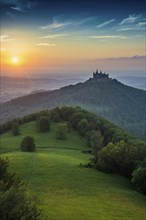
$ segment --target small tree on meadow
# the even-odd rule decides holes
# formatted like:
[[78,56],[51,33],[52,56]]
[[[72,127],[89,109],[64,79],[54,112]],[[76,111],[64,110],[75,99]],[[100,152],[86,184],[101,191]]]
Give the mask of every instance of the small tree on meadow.
[[40,132],[45,132],[49,131],[50,127],[50,120],[47,116],[44,116],[40,117],[37,123],[38,128]]
[[56,130],[56,136],[57,138],[62,140],[65,139],[67,134],[68,128],[66,123],[58,123]]
[[36,147],[34,138],[30,136],[27,136],[23,138],[21,144],[21,150],[24,151],[28,151],[32,152],[36,150]]
[[12,135],[14,135],[15,136],[20,134],[20,130],[19,125],[17,122],[13,122],[12,127]]

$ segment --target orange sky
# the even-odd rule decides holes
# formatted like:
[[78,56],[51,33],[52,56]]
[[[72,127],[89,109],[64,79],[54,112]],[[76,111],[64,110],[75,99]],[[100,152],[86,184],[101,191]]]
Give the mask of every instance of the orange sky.
[[[22,73],[29,70],[32,71],[36,69],[44,69],[48,68],[49,73],[49,68],[51,69],[59,66],[62,70],[66,67],[73,69],[75,64],[76,66],[83,65],[91,67],[91,65],[95,66],[96,64],[105,69],[121,69],[124,63],[124,69],[128,69],[137,68],[144,69],[144,59],[138,57],[133,59],[127,58],[139,54],[144,54],[144,44],[143,39],[127,39],[129,40],[121,39],[110,39],[103,41],[95,39],[90,39],[82,41],[80,40],[56,40],[56,42],[46,43],[38,43],[36,39],[35,43],[33,40],[33,36],[27,36],[27,32],[23,34],[23,39],[17,32],[17,37],[16,39],[4,42],[1,43],[1,69],[4,71],[10,72],[13,74],[17,72]],[[19,63],[17,65],[11,61],[13,57],[17,57],[19,59]],[[118,58],[116,59],[111,59],[107,60],[106,58]],[[126,59],[119,59],[123,57]]]

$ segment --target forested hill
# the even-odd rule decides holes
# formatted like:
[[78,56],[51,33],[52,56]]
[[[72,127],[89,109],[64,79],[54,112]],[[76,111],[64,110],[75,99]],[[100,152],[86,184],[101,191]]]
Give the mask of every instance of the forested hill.
[[105,117],[106,118],[141,138],[144,138],[145,122],[145,110],[146,91],[141,90],[130,87],[123,84],[114,79],[112,79],[107,76],[99,78],[93,77],[83,83],[79,83],[75,85],[70,85],[54,91],[32,94],[11,100],[11,101],[0,104],[1,114],[1,120],[2,122],[34,112],[48,108],[55,107],[61,105],[70,105],[75,106],[77,105],[87,110]]

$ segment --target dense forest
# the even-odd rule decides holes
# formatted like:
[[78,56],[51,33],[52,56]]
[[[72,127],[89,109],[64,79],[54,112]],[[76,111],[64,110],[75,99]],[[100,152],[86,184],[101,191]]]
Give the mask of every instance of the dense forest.
[[[69,132],[71,128],[78,132],[82,138],[86,138],[87,145],[87,149],[83,153],[91,153],[91,158],[88,164],[81,164],[81,166],[94,168],[103,171],[107,173],[114,173],[122,175],[127,177],[131,179],[132,183],[135,185],[137,190],[145,194],[146,192],[146,146],[145,142],[141,141],[130,135],[122,129],[103,118],[95,115],[84,110],[79,107],[74,108],[72,107],[57,107],[51,110],[46,110],[36,113],[31,114],[5,123],[1,125],[1,134],[9,130],[12,130],[13,135],[19,135],[19,126],[25,123],[32,121],[36,121],[36,124],[40,131],[43,132],[50,129],[50,123],[58,123],[57,132],[57,137],[64,139],[66,136],[66,132]],[[26,147],[25,142],[27,140],[22,140],[22,150]],[[28,138],[31,142],[31,150],[32,152],[33,139]]]
[[14,99],[8,102],[2,103],[0,107],[1,109],[1,121],[4,122],[7,120],[10,120],[17,117],[21,117],[27,114],[42,110],[45,108],[49,109],[53,107],[65,105],[72,106],[79,106],[87,110],[104,117],[125,129],[138,137],[145,139],[145,101],[146,91],[141,90],[130,87],[123,84],[114,79],[107,77],[97,79],[91,78],[83,83],[79,83],[75,85],[70,85],[54,91],[37,93]]

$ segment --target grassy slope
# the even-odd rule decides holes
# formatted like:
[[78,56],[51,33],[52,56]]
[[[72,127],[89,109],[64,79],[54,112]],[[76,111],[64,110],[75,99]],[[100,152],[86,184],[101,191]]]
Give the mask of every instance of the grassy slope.
[[[21,135],[22,136],[14,137],[9,133],[3,134],[1,137],[1,147],[2,155],[10,157],[11,170],[15,171],[25,180],[27,189],[38,195],[44,203],[43,204],[44,213],[48,216],[47,219],[56,220],[108,220],[146,220],[145,198],[142,194],[136,193],[127,179],[116,175],[108,175],[93,169],[81,168],[78,164],[88,162],[90,155],[83,154],[80,150],[86,149],[85,140],[80,138],[74,131],[70,133],[65,141],[56,140],[54,130],[52,127],[50,132],[43,134],[37,132],[33,122],[22,126]],[[21,152],[18,150],[22,137],[28,134],[34,136],[38,147],[37,153],[29,153]]]

